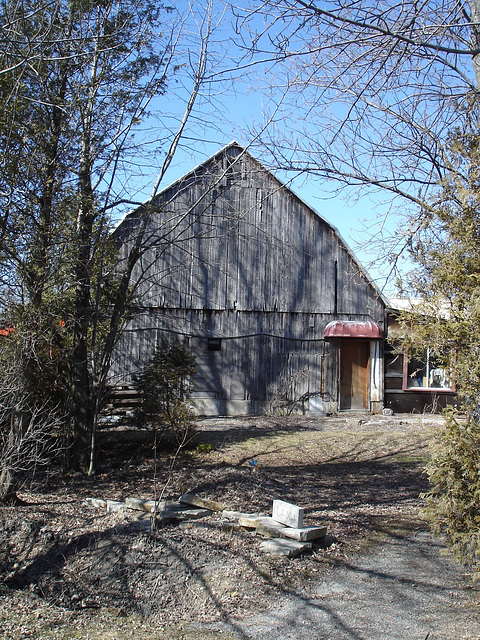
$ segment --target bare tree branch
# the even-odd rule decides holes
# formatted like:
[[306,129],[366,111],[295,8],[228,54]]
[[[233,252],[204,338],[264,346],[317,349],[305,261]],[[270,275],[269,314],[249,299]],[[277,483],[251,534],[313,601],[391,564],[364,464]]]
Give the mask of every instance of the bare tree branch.
[[[257,140],[269,165],[296,175],[304,173],[319,179],[323,189],[385,192],[386,199],[397,198],[404,210],[424,210],[430,193],[451,168],[445,149],[446,140],[454,129],[462,129],[465,111],[478,108],[480,48],[480,0],[401,0],[394,2],[381,0],[373,5],[359,0],[329,0],[321,3],[314,0],[252,0],[249,8],[236,7],[237,32],[245,52],[242,64],[252,64],[258,59],[274,61],[258,79],[257,91],[264,91],[273,106],[279,92],[287,91],[281,112]],[[259,134],[262,122],[250,126],[250,135]]]

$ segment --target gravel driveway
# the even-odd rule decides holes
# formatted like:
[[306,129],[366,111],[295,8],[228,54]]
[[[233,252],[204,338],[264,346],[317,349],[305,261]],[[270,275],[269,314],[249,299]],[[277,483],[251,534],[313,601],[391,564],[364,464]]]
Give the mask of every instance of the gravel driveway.
[[472,640],[480,638],[479,593],[456,565],[447,557],[440,555],[441,547],[428,533],[422,531],[410,537],[393,539],[379,545],[367,555],[352,559],[347,563],[334,567],[316,586],[313,593],[302,597],[286,597],[278,602],[266,613],[251,619],[241,621],[237,629],[236,637],[253,639],[268,638],[300,640],[406,640]]
[[333,567],[321,580],[309,594],[285,596],[275,602],[269,610],[257,616],[226,625],[212,624],[209,630],[217,637],[230,637],[253,640],[271,638],[278,640],[436,640],[476,640],[480,638],[480,593],[458,565],[442,554],[442,545],[425,531],[420,531],[410,536],[394,538],[371,549],[369,553]]
[[444,553],[441,542],[430,535],[419,521],[417,532],[391,535],[385,540],[369,547],[367,552],[338,562],[323,574],[317,583],[303,593],[286,593],[272,604],[267,611],[249,618],[223,624],[213,624],[208,628],[215,638],[297,640],[427,640],[480,640],[480,584],[475,585],[463,568]]

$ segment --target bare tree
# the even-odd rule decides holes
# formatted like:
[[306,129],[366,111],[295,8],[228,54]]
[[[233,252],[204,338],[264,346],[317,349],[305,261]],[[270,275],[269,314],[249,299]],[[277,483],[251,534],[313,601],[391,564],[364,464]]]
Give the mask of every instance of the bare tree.
[[[148,120],[153,98],[162,97],[177,80],[189,89],[179,126],[162,128],[162,120],[157,121],[156,157],[163,146],[164,159],[155,189],[155,193],[177,149],[207,75],[208,46],[213,24],[211,3],[190,7],[181,13],[146,0],[69,3],[58,0],[44,4],[10,1],[2,3],[3,35],[7,43],[0,77],[4,115],[1,125],[3,163],[0,178],[4,208],[0,249],[3,280],[3,307],[20,322],[33,312],[36,318],[48,311],[52,333],[60,334],[58,351],[69,365],[65,385],[65,406],[69,407],[68,467],[94,472],[95,428],[111,353],[126,310],[132,269],[138,259],[144,239],[141,230],[121,273],[109,271],[114,250],[110,237],[110,213],[132,188],[133,156],[139,157],[146,135],[140,124]],[[32,358],[25,369],[27,381],[34,379],[36,363]]]
[[41,357],[38,351],[38,336],[32,334],[27,330],[16,329],[15,331],[3,331],[0,358],[0,504],[15,503],[22,479],[32,477],[37,469],[48,464],[52,455],[59,454],[60,435],[64,417],[60,404],[56,402],[55,395],[49,387],[48,375],[44,368],[49,365],[43,357],[41,365],[44,369],[45,376],[41,384],[43,396],[35,392],[35,386],[26,374],[26,363]]
[[148,231],[152,217],[156,211],[155,198],[178,147],[186,126],[190,118],[202,87],[206,82],[206,72],[210,39],[213,27],[211,5],[208,6],[202,20],[197,23],[200,37],[200,45],[197,56],[197,62],[193,69],[193,81],[191,91],[181,120],[168,148],[148,203],[141,205],[138,210],[138,224],[133,243],[123,261],[120,271],[120,279],[109,317],[109,323],[95,368],[95,387],[92,404],[93,411],[88,431],[91,439],[89,448],[90,454],[88,470],[89,475],[95,473],[96,467],[98,421],[113,352],[126,318],[126,313],[139,280],[132,280],[132,275],[141,257],[150,246],[151,239]]
[[[30,404],[28,397],[18,397],[18,389],[7,389],[1,388],[0,392],[3,396],[0,414],[0,504],[16,502],[22,475],[33,476],[36,469],[49,464],[51,455],[60,453],[55,443],[60,441],[54,438],[60,433],[63,417],[46,406]],[[23,408],[21,413],[16,412],[17,403],[21,403]]]
[[274,105],[280,88],[287,95],[275,124],[262,137],[264,153],[270,154],[272,164],[291,172],[306,172],[328,182],[334,190],[368,187],[386,192],[389,199],[400,197],[402,207],[424,205],[429,191],[451,168],[444,150],[446,137],[453,129],[462,127],[462,109],[477,102],[480,73],[480,1],[437,0],[366,3],[360,0],[328,0],[324,2],[305,0],[267,0],[251,3],[250,10],[238,9],[237,31],[246,49],[245,66],[263,58],[270,71],[260,80]]

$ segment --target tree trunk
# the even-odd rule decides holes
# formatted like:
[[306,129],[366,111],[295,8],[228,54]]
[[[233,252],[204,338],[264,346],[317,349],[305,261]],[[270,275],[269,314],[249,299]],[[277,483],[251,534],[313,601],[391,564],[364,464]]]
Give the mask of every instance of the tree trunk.
[[91,302],[91,284],[95,213],[93,191],[91,181],[91,124],[93,116],[93,102],[88,104],[83,122],[82,141],[82,150],[79,174],[79,185],[81,201],[77,219],[75,268],[76,288],[74,327],[74,343],[71,366],[72,424],[71,436],[72,440],[68,461],[68,469],[87,473],[90,465],[93,409],[92,405],[91,378],[89,367],[89,330],[92,324],[93,314]]
[[15,503],[17,499],[16,493],[17,485],[16,478],[16,474],[12,470],[5,466],[0,472],[0,504],[5,505],[10,505]]
[[90,460],[91,432],[91,403],[90,384],[87,357],[87,349],[84,338],[80,337],[74,351],[71,369],[71,394],[72,398],[71,409],[71,441],[67,456],[66,470],[87,472]]

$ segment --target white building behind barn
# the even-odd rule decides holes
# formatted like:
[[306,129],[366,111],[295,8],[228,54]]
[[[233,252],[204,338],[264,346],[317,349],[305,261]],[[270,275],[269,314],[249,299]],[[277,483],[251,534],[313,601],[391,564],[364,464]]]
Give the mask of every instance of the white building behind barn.
[[334,228],[234,141],[158,195],[154,200],[126,216],[115,233],[124,259],[142,225],[146,221],[143,252],[134,272],[133,281],[138,281],[135,309],[118,344],[112,364],[110,383],[114,386],[128,386],[165,336],[184,341],[196,356],[198,372],[191,381],[190,395],[200,415],[255,415],[266,411],[335,412],[341,410],[380,411],[383,407],[383,345],[385,314],[385,300]]

